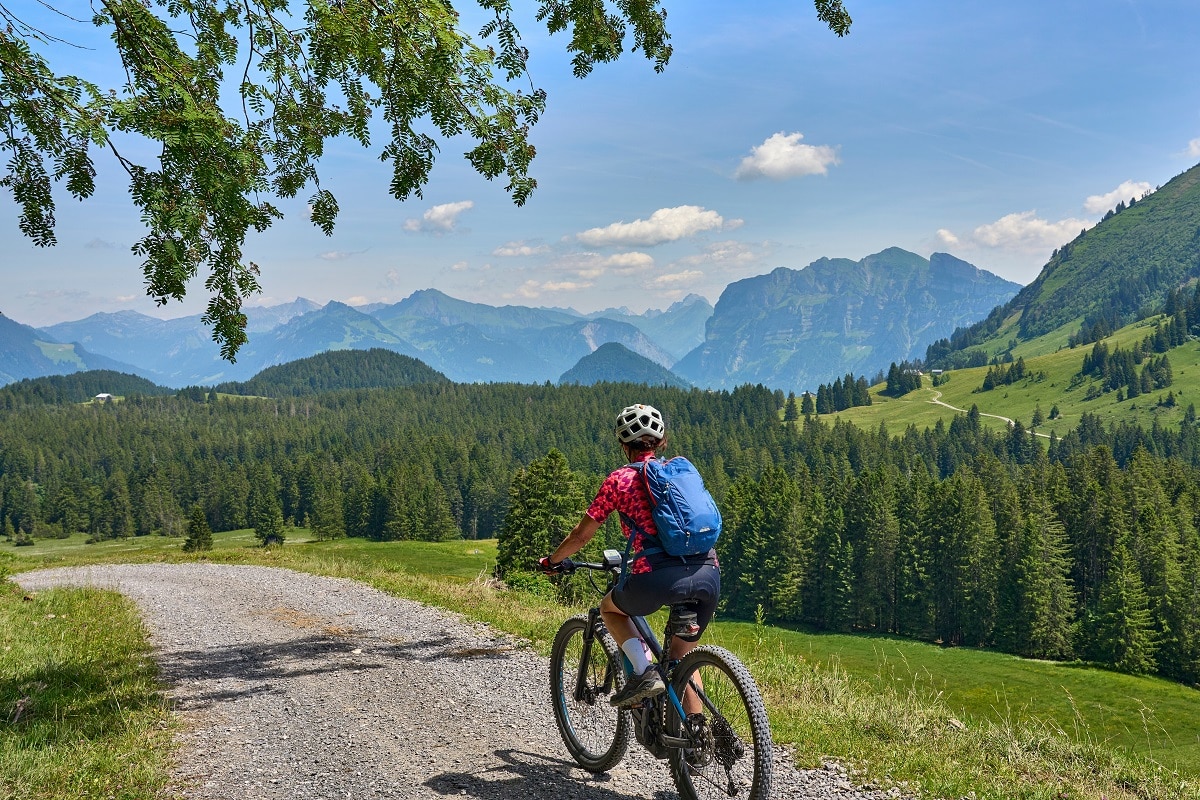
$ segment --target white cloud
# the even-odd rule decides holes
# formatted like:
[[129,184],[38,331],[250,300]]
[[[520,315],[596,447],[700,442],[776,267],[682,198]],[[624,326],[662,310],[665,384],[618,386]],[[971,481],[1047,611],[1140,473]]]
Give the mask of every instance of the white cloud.
[[709,243],[702,252],[683,257],[676,262],[681,265],[693,266],[706,265],[718,265],[726,267],[741,267],[759,262],[768,255],[769,248],[764,245],[760,247],[753,244],[732,240]]
[[94,237],[83,245],[88,249],[116,249],[118,245],[98,237]]
[[697,206],[687,205],[673,208],[665,208],[655,211],[648,220],[639,219],[632,222],[617,222],[602,228],[594,228],[575,235],[578,240],[592,246],[652,246],[695,235],[708,230],[741,226],[742,220],[725,221],[717,212]]
[[530,300],[535,300],[547,293],[572,292],[591,288],[593,284],[587,281],[547,281],[527,280],[514,292],[501,295],[505,299],[520,298]]
[[960,242],[959,238],[952,232],[947,229],[939,229],[936,234],[936,235],[940,242],[946,245],[958,245]]
[[671,287],[677,284],[684,283],[691,283],[703,277],[704,273],[697,270],[686,270],[681,272],[661,275],[657,277],[651,282],[654,287]]
[[621,275],[626,275],[652,268],[655,260],[650,255],[636,251],[615,254],[604,259],[601,263],[606,267]]
[[593,280],[611,272],[620,275],[629,275],[647,270],[653,267],[655,262],[652,256],[636,250],[604,256],[593,252],[570,253],[557,258],[549,267],[557,273],[569,273],[587,280]]
[[971,236],[971,242],[981,246],[1000,249],[1035,250],[1050,250],[1074,239],[1081,230],[1092,227],[1094,223],[1084,220],[1071,218],[1053,222],[1036,217],[1036,210],[1008,214],[996,222],[976,227]]
[[405,230],[415,232],[425,231],[438,232],[449,232],[455,228],[459,215],[474,207],[474,202],[469,200],[451,203],[436,205],[424,212],[421,219],[407,219],[403,226]]
[[1154,188],[1147,182],[1135,182],[1126,180],[1115,189],[1105,194],[1089,196],[1085,201],[1084,206],[1085,210],[1092,214],[1102,214],[1113,208],[1120,202],[1127,202],[1132,198],[1140,199]]
[[513,241],[496,248],[492,254],[499,257],[528,257],[545,254],[551,249],[546,245],[531,246],[519,241]]
[[355,307],[365,305],[371,302],[366,296],[358,295],[346,298],[346,304]]
[[468,262],[464,261],[458,261],[451,265],[450,270],[456,272],[463,272],[468,270],[469,266]]
[[750,155],[744,158],[735,172],[734,177],[740,180],[753,180],[759,178],[781,180],[812,175],[826,175],[829,166],[840,164],[836,149],[830,146],[802,144],[803,134],[796,132],[787,134],[780,132],[769,137],[760,145],[753,147]]
[[358,251],[330,251],[320,254],[319,256],[322,260],[331,261],[337,261],[344,260],[365,252],[365,250]]
[[1189,141],[1187,151],[1187,156],[1195,158],[1200,156],[1200,138],[1196,138]]

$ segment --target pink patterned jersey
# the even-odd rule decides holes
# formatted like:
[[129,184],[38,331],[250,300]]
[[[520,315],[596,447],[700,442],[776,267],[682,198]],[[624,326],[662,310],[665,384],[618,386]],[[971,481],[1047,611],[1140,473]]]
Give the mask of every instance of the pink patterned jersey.
[[[623,513],[634,520],[641,531],[653,535],[658,535],[653,519],[649,495],[640,472],[629,466],[624,466],[611,473],[602,484],[595,499],[586,512],[587,516],[602,524],[613,511]],[[647,573],[652,570],[647,557],[638,555],[649,545],[643,533],[631,531],[622,519],[621,525],[626,537],[634,536],[631,552],[633,556],[629,571],[634,574]],[[648,452],[642,460],[648,460],[654,456]]]

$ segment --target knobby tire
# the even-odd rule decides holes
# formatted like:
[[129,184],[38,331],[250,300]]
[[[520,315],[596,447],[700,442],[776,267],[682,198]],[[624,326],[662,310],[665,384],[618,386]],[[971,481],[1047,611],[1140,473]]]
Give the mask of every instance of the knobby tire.
[[702,720],[682,721],[672,706],[668,706],[668,729],[671,735],[690,739],[698,745],[687,750],[673,749],[670,755],[671,773],[683,800],[711,800],[734,797],[744,800],[769,800],[773,775],[773,748],[767,714],[760,694],[747,668],[730,651],[714,646],[701,646],[690,652],[675,669],[672,680],[677,695],[682,699],[686,687],[695,676],[700,676],[705,700]]
[[617,645],[607,631],[601,629],[593,638],[584,668],[583,698],[576,699],[576,691],[581,662],[588,648],[583,637],[588,626],[588,615],[578,615],[567,620],[560,628],[554,640],[550,663],[551,699],[558,728],[568,750],[580,766],[593,773],[606,772],[622,760],[630,741],[631,725],[630,713],[611,707],[609,699],[625,682]]

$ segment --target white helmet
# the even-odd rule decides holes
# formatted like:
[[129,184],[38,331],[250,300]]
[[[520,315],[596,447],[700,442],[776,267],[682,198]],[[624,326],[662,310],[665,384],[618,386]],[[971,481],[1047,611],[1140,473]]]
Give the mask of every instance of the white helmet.
[[636,404],[627,407],[620,412],[617,419],[616,434],[622,443],[628,443],[639,440],[646,435],[659,440],[664,439],[666,428],[665,423],[659,411],[652,406],[640,404]]

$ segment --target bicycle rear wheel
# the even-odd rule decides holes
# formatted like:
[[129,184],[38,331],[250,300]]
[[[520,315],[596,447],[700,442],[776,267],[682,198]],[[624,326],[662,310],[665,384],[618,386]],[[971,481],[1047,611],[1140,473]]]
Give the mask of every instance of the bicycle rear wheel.
[[737,796],[745,800],[769,800],[773,774],[773,748],[765,706],[749,671],[732,653],[720,647],[702,646],[689,653],[675,669],[671,683],[682,700],[689,685],[699,688],[702,710],[681,720],[673,705],[668,707],[668,729],[671,735],[689,740],[693,746],[683,749],[673,749],[669,755],[672,775],[683,800],[712,800]]
[[625,683],[617,646],[609,633],[601,628],[589,642],[583,638],[589,623],[586,614],[567,619],[556,635],[551,656],[551,698],[558,728],[570,754],[583,768],[595,773],[605,772],[621,761],[627,749],[630,735],[630,714],[609,705],[609,697]]

